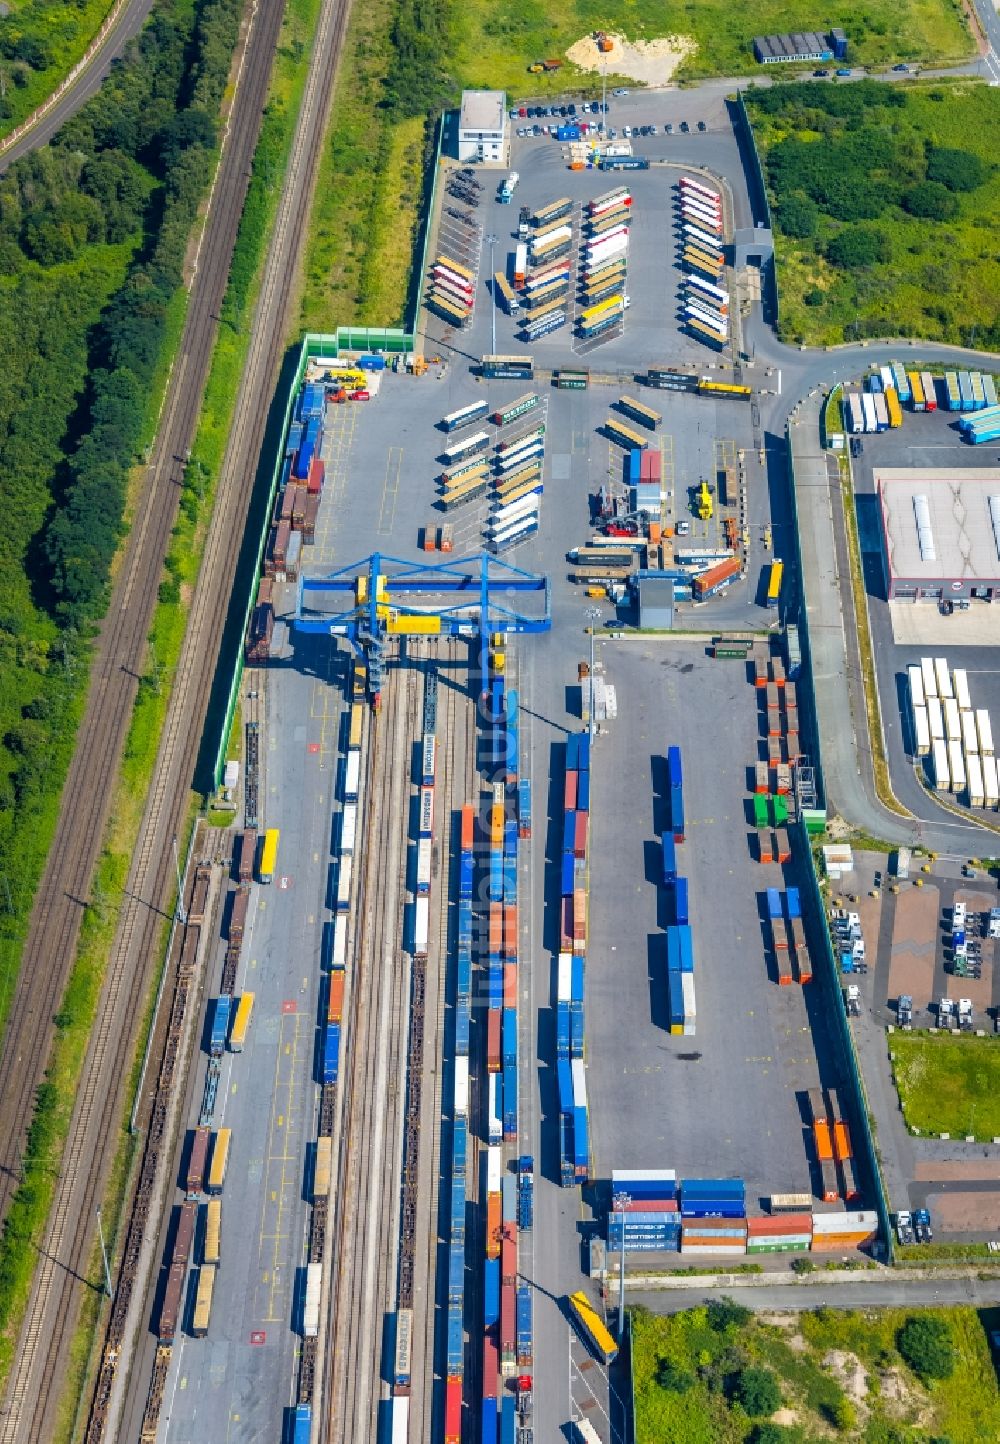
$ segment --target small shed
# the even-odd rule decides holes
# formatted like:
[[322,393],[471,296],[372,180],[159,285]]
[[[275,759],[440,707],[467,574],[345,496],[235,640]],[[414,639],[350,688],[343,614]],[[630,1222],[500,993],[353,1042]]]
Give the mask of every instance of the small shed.
[[670,578],[661,578],[650,577],[640,579],[638,586],[639,627],[663,630],[672,629],[674,605],[674,581]]

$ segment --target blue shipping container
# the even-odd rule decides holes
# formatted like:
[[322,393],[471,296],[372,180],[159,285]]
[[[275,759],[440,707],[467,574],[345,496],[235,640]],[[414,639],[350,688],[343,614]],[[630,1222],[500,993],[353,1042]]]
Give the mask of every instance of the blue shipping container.
[[641,460],[642,452],[640,448],[630,448],[626,461],[627,475],[627,483],[632,486],[637,485],[641,478]]
[[464,1341],[463,1308],[462,1304],[449,1304],[448,1311],[447,1338],[447,1372],[450,1377],[462,1377],[464,1370]]
[[690,925],[678,926],[678,932],[682,973],[694,973],[693,947],[693,937]]
[[217,999],[214,1011],[210,1037],[210,1052],[212,1056],[221,1056],[224,1051],[226,1038],[228,1031],[232,1001],[230,995],[224,994]]
[[744,1179],[734,1178],[693,1178],[680,1180],[680,1187],[683,1195],[686,1191],[692,1195],[701,1194],[716,1197],[735,1197],[744,1198],[746,1186]]
[[684,1021],[684,1001],[682,975],[679,969],[668,973],[668,1002],[669,1020],[672,1025],[681,1025]]
[[453,1176],[465,1178],[467,1159],[467,1120],[463,1117],[456,1117],[453,1124],[453,1143],[452,1160]]
[[518,817],[521,833],[526,836],[530,836],[531,830],[531,785],[529,779],[521,778],[518,784]]
[[589,812],[590,771],[579,771],[578,776],[577,799],[577,811]]
[[324,1040],[322,1079],[324,1085],[337,1082],[339,1068],[340,1034],[340,1024],[333,1023],[327,1025]]
[[570,1008],[568,1002],[559,1002],[556,1006],[556,1034],[557,1058],[568,1058],[570,1054],[571,1027],[570,1022]]
[[590,737],[589,732],[578,734],[577,767],[578,771],[582,772],[589,771],[590,753]]
[[685,821],[684,816],[683,793],[681,787],[671,788],[670,795],[670,813],[674,842],[684,843],[685,838]]
[[385,369],[386,363],[383,356],[369,353],[366,353],[359,356],[357,365],[362,369],[370,371],[381,371]]
[[466,944],[460,943],[457,959],[456,980],[456,990],[457,998],[468,1000],[471,995],[471,951]]
[[482,1444],[498,1444],[498,1402],[496,1398],[484,1397],[482,1401],[481,1422],[481,1438]]
[[788,913],[788,918],[798,918],[802,917],[801,908],[800,894],[798,887],[789,887],[786,894]]
[[571,1001],[582,1004],[584,1000],[584,978],[585,960],[583,956],[574,955],[571,964]]
[[[285,453],[287,457],[291,457],[299,447],[304,429],[301,422],[295,421],[290,424],[286,440]],[[287,471],[283,477],[283,484],[287,479]]]
[[488,1328],[499,1320],[500,1302],[500,1262],[499,1258],[485,1259],[484,1272],[484,1325]]
[[517,1012],[515,1008],[505,1008],[503,1012],[502,1025],[502,1060],[504,1065],[517,1066]]
[[574,857],[572,852],[564,852],[562,856],[561,877],[561,896],[566,897],[572,895],[574,888]]
[[449,1299],[452,1303],[461,1301],[464,1295],[465,1249],[464,1240],[453,1240],[449,1249],[449,1278],[448,1285]]
[[470,1009],[468,1001],[464,1000],[456,1005],[455,1016],[455,1052],[458,1057],[467,1057],[469,1053],[470,1037]]
[[569,1011],[570,1045],[570,1054],[572,1058],[582,1058],[584,1054],[584,1017],[582,1004],[571,1004]]
[[581,734],[577,733],[572,733],[567,737],[566,766],[566,770],[579,770],[579,765],[581,738]]
[[558,1058],[557,1063],[557,1075],[560,1110],[562,1114],[572,1116],[574,1094],[572,1072],[569,1058]]
[[587,1111],[585,1107],[573,1107],[573,1161],[577,1177],[585,1177],[589,1166],[589,1137]]
[[781,899],[780,890],[774,887],[769,887],[766,892],[768,915],[771,920],[781,919],[782,915]]
[[675,920],[678,925],[685,925],[689,924],[688,907],[688,879],[683,876],[677,876],[674,892],[674,904]]
[[676,846],[671,832],[662,832],[661,837],[663,875],[663,886],[671,886],[676,878]]
[[517,1444],[517,1430],[516,1401],[513,1395],[509,1393],[504,1395],[501,1407],[501,1444]]
[[460,899],[471,899],[474,879],[474,864],[472,852],[463,852],[460,856],[459,883]]
[[516,1065],[505,1067],[503,1071],[503,1137],[506,1142],[516,1141],[518,1128],[518,1077]]
[[575,838],[576,816],[576,809],[566,809],[564,816],[563,839],[562,848],[563,854],[573,854]]
[[671,791],[682,786],[683,779],[682,774],[681,752],[679,746],[669,746],[667,756],[668,781]]
[[522,1232],[533,1228],[533,1180],[531,1174],[521,1176],[518,1198],[518,1225]]
[[466,1185],[464,1177],[453,1177],[451,1181],[451,1187],[450,1236],[454,1239],[465,1238],[466,1204]]
[[311,1436],[311,1405],[298,1405],[295,1410],[294,1421],[293,1444],[310,1444]]

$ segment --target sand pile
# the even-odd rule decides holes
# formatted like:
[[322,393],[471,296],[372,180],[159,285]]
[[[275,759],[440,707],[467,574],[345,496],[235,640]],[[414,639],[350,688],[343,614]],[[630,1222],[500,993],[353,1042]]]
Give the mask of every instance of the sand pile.
[[628,42],[623,36],[608,34],[614,46],[611,51],[602,54],[592,36],[588,36],[575,43],[566,53],[567,59],[582,70],[601,73],[606,64],[608,75],[625,76],[652,88],[663,87],[669,84],[679,65],[696,50],[696,43],[688,37],[677,35],[646,41]]

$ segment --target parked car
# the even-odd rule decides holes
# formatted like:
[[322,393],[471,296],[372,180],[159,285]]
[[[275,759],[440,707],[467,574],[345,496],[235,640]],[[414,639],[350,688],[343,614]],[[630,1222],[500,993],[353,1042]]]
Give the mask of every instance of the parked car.
[[830,73],[829,69],[823,68],[814,69],[813,76],[819,78],[828,77]]
[[705,132],[707,129],[707,124],[703,120],[699,120],[697,124],[697,128],[699,132]]
[[687,536],[690,532],[690,521],[683,519],[676,523],[675,531],[678,536]]
[[626,138],[631,138],[632,134],[632,127],[626,124],[623,128],[623,136]]
[[665,133],[669,135],[673,134],[674,128],[673,123],[667,123],[665,127]]
[[849,68],[838,68],[835,73],[839,77],[850,77],[853,71]]
[[628,96],[631,92],[626,88],[615,88],[612,93],[616,97],[621,97]]
[[892,69],[894,72],[907,73],[909,72],[909,66],[904,63],[900,63],[893,66]]
[[679,128],[682,133],[689,133],[690,129],[689,123],[685,121],[682,121]]

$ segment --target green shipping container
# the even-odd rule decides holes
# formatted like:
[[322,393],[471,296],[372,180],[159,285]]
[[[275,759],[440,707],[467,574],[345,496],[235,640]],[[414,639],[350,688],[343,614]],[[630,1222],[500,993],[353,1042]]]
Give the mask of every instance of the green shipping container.
[[781,794],[775,794],[772,799],[775,826],[782,826],[788,821],[788,804],[785,796]]
[[813,835],[821,833],[825,830],[827,818],[826,809],[803,809],[802,815],[805,823],[807,833]]
[[809,1243],[776,1243],[762,1242],[748,1242],[747,1254],[777,1252],[800,1252],[804,1253],[809,1251]]
[[755,827],[762,828],[769,826],[769,822],[767,802],[767,795],[756,792],[753,796],[754,814]]

